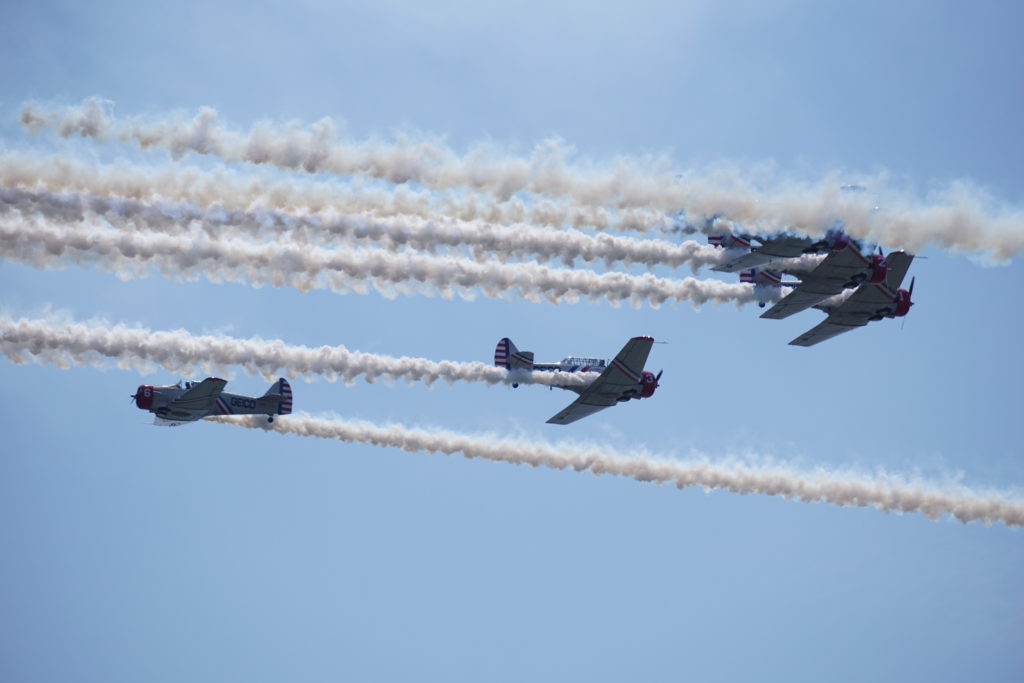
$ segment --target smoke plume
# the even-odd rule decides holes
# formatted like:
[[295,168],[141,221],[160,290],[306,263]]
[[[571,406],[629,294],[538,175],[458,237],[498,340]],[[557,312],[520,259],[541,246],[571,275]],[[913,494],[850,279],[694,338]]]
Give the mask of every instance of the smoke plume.
[[430,385],[439,380],[450,383],[460,381],[489,384],[529,383],[551,386],[585,386],[596,377],[596,373],[582,373],[513,371],[479,362],[432,361],[424,358],[387,356],[350,350],[340,345],[314,348],[287,344],[281,340],[241,339],[218,335],[194,335],[184,330],[158,331],[122,325],[90,324],[49,319],[16,319],[0,316],[0,352],[14,362],[36,361],[64,368],[75,366],[104,366],[111,360],[120,368],[148,372],[156,366],[180,376],[194,376],[199,370],[207,374],[224,374],[232,368],[240,367],[247,373],[272,381],[280,375],[305,378],[322,377],[330,381],[341,380],[348,383],[362,376],[370,383],[378,379],[402,380]]
[[656,308],[667,301],[690,301],[695,307],[707,302],[744,304],[753,300],[752,286],[691,278],[672,280],[653,276],[554,268],[532,263],[481,262],[449,256],[427,256],[368,249],[325,249],[285,240],[272,244],[254,244],[237,240],[214,239],[199,233],[179,235],[112,230],[86,222],[58,226],[33,218],[0,216],[0,256],[42,269],[87,264],[115,272],[124,279],[146,275],[155,266],[167,277],[178,280],[205,277],[212,281],[242,281],[255,285],[290,286],[301,290],[326,289],[339,293],[364,292],[368,283],[387,297],[414,291],[427,295],[471,297],[477,289],[492,299],[515,293],[532,302],[544,300],[555,303],[604,298],[614,305],[627,299],[634,308],[645,302]]
[[[924,203],[907,193],[885,189],[885,176],[849,178],[849,174],[834,173],[813,184],[763,176],[729,167],[676,172],[667,158],[619,159],[608,168],[570,166],[571,151],[558,139],[539,144],[528,157],[510,156],[482,143],[462,157],[438,139],[399,137],[392,142],[341,143],[329,117],[310,126],[258,124],[248,133],[235,132],[220,124],[216,110],[203,108],[189,120],[175,115],[147,121],[115,118],[112,103],[94,98],[75,106],[49,108],[32,102],[23,105],[21,121],[31,132],[50,127],[62,135],[116,140],[168,151],[175,160],[188,153],[209,154],[228,161],[270,165],[312,173],[363,174],[398,184],[413,181],[435,189],[466,188],[505,200],[522,191],[538,197],[568,198],[578,205],[649,209],[707,217],[720,215],[766,232],[792,230],[817,235],[839,218],[851,235],[915,252],[927,244],[969,251],[989,251],[997,259],[1009,258],[1024,247],[1024,212],[1000,205],[987,192],[960,181],[929,195]],[[876,188],[875,199],[840,189],[850,181]]]
[[885,512],[920,513],[933,520],[948,514],[963,522],[981,521],[986,524],[1001,522],[1009,526],[1024,526],[1024,501],[997,494],[980,494],[965,488],[949,489],[903,481],[900,477],[879,475],[872,479],[824,471],[806,473],[780,466],[759,467],[737,462],[714,462],[705,459],[684,461],[654,458],[642,453],[622,455],[602,447],[473,436],[438,430],[413,429],[398,425],[381,425],[294,415],[276,420],[272,425],[257,417],[207,418],[218,422],[269,431],[432,453],[461,454],[465,457],[510,463],[629,477],[639,481],[671,484],[680,489],[696,486],[709,490],[727,490],[735,493],[772,495],[808,503],[823,502],[841,506],[872,507]]
[[651,239],[640,240],[603,233],[593,235],[574,230],[558,231],[524,224],[502,225],[442,218],[427,220],[411,216],[381,219],[368,214],[345,214],[329,208],[314,212],[289,212],[277,209],[229,210],[217,207],[203,209],[188,202],[149,201],[73,191],[53,192],[0,186],[0,212],[16,211],[26,216],[36,215],[50,221],[74,222],[99,217],[115,227],[181,234],[196,228],[211,237],[253,237],[277,241],[284,239],[319,244],[353,243],[357,241],[373,241],[394,252],[407,247],[417,250],[435,251],[439,248],[468,247],[479,261],[489,255],[504,263],[513,258],[558,259],[570,267],[575,261],[636,264],[676,266],[688,263],[694,271],[701,266],[720,264],[726,251],[689,240],[680,244]]
[[518,198],[500,200],[481,194],[415,190],[408,186],[396,186],[385,189],[354,179],[346,182],[274,177],[256,173],[239,174],[225,167],[208,170],[183,165],[141,166],[124,163],[104,165],[67,157],[12,152],[0,156],[0,186],[33,190],[44,188],[54,192],[71,191],[149,201],[159,200],[189,202],[199,207],[232,210],[278,209],[292,212],[334,210],[344,213],[370,213],[376,216],[414,216],[425,219],[446,217],[464,221],[481,221],[494,224],[527,223],[534,226],[587,228],[641,232],[653,229],[664,231],[681,230],[676,221],[663,212],[640,208],[618,209],[578,205],[562,200],[536,199],[526,202]]

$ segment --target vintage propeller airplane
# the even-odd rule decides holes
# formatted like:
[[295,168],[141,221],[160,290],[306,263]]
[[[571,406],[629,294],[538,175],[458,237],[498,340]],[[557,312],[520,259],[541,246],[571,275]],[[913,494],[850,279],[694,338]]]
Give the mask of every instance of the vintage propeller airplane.
[[912,297],[915,278],[912,278],[909,289],[900,289],[914,256],[900,250],[887,256],[887,274],[883,283],[864,282],[847,297],[828,300],[814,307],[828,314],[826,320],[791,341],[790,345],[811,346],[858,327],[866,325],[870,321],[906,316],[913,304]]
[[[912,305],[913,279],[909,290],[899,288],[915,256],[899,250],[884,257],[880,247],[877,253],[863,254],[855,242],[850,241],[833,251],[808,272],[780,265],[782,269],[754,268],[740,273],[741,282],[753,283],[755,299],[762,308],[768,300],[776,298],[781,287],[791,288],[790,292],[761,315],[762,319],[783,319],[812,307],[826,312],[830,316],[819,325],[791,341],[790,345],[811,346],[874,320],[905,316]],[[800,280],[786,283],[782,280],[783,273],[795,276]]]
[[788,269],[784,271],[799,278],[800,282],[795,285],[790,293],[761,315],[763,319],[783,319],[820,303],[848,289],[858,287],[861,283],[879,284],[885,282],[889,267],[888,262],[881,252],[864,255],[854,243],[850,242],[841,249],[832,252],[811,270],[803,272]]
[[520,350],[506,337],[498,342],[495,352],[495,365],[511,370],[579,372],[600,373],[592,382],[585,386],[566,386],[560,387],[581,394],[574,402],[548,420],[547,423],[566,425],[621,402],[652,396],[658,387],[662,372],[655,373],[643,370],[654,341],[652,337],[635,337],[628,342],[611,362],[594,358],[567,357],[558,363],[534,363],[534,353]]
[[262,397],[254,397],[223,392],[227,380],[209,377],[199,382],[191,381],[163,386],[141,385],[131,397],[139,408],[155,414],[154,424],[166,426],[177,426],[215,415],[237,415],[266,414],[269,422],[273,422],[274,415],[286,415],[292,413],[292,391],[287,379],[279,378]]
[[797,258],[805,255],[838,252],[843,251],[851,246],[859,252],[859,245],[840,228],[833,228],[828,231],[823,238],[817,239],[809,237],[784,233],[767,236],[734,233],[708,236],[709,244],[729,250],[745,250],[745,252],[731,258],[714,267],[713,271],[734,273],[753,268],[774,264],[779,261]]

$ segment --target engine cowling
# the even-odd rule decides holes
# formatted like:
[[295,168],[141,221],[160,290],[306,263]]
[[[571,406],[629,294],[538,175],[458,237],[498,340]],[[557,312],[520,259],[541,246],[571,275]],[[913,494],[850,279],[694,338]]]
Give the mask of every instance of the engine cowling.
[[140,385],[134,397],[138,408],[148,411],[152,409],[154,394],[154,387],[151,385]]
[[886,260],[882,254],[872,254],[869,269],[868,281],[873,284],[879,284],[885,281],[888,273],[888,265]]
[[901,288],[897,291],[896,306],[893,316],[896,317],[901,317],[907,315],[914,302],[911,299],[911,295],[909,291]]
[[642,372],[642,377],[641,384],[642,382],[641,398],[646,398],[652,396],[659,385],[654,373],[647,371]]

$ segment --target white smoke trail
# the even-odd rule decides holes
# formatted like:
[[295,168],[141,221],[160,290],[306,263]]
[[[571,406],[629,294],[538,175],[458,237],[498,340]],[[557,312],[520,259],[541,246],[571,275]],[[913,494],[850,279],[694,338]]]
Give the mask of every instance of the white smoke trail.
[[517,383],[553,386],[586,386],[596,377],[596,373],[581,373],[513,371],[479,362],[434,361],[413,357],[394,357],[350,350],[340,345],[314,348],[287,344],[280,340],[242,339],[219,335],[194,335],[184,330],[158,331],[124,325],[94,324],[54,319],[16,319],[0,315],[0,351],[13,362],[20,363],[30,360],[66,368],[73,366],[104,366],[112,359],[120,368],[148,372],[156,365],[169,372],[184,376],[196,375],[199,370],[208,374],[222,374],[234,367],[240,367],[247,373],[272,381],[279,376],[317,378],[350,383],[361,376],[369,382],[381,379],[421,382],[430,385],[439,380],[451,383],[459,381],[484,383],[489,385]]
[[241,161],[306,171],[369,175],[396,183],[413,180],[434,188],[467,187],[506,199],[521,191],[541,197],[569,197],[576,203],[589,206],[639,207],[675,213],[684,209],[691,215],[722,215],[765,231],[797,230],[816,235],[838,218],[853,236],[916,252],[929,243],[962,250],[989,251],[998,259],[1008,258],[1024,247],[1024,211],[999,206],[987,193],[962,182],[930,195],[926,205],[905,194],[883,191],[885,177],[851,179],[878,189],[882,212],[866,197],[840,191],[850,175],[832,174],[815,184],[759,178],[728,168],[677,173],[667,159],[618,160],[612,170],[576,169],[566,162],[571,153],[559,140],[540,144],[529,158],[507,157],[480,144],[462,158],[437,139],[416,141],[401,137],[391,144],[374,141],[356,144],[339,143],[333,122],[327,117],[307,128],[293,124],[282,130],[262,123],[245,135],[220,126],[215,110],[204,107],[189,121],[173,116],[148,122],[115,119],[111,103],[93,97],[76,106],[48,108],[35,102],[23,105],[21,121],[31,132],[53,127],[62,136],[78,135],[100,139],[114,139],[167,150],[176,159],[187,153],[210,154],[229,161]]
[[214,421],[250,428],[414,451],[437,452],[487,460],[630,477],[639,481],[671,484],[679,488],[698,486],[708,490],[720,489],[743,494],[753,493],[778,496],[803,502],[823,502],[841,506],[873,507],[885,512],[920,513],[933,520],[948,514],[963,522],[981,521],[986,524],[1001,522],[1009,526],[1024,526],[1024,501],[997,494],[979,494],[963,487],[953,490],[902,481],[899,477],[880,475],[873,479],[822,471],[807,473],[779,466],[760,467],[734,462],[713,462],[705,459],[685,461],[653,458],[643,453],[621,455],[603,447],[504,439],[488,436],[474,436],[438,430],[413,429],[398,425],[376,425],[372,423],[323,419],[293,414],[269,425],[261,418],[207,418]]
[[173,235],[112,230],[84,222],[57,227],[36,218],[0,217],[0,257],[37,267],[50,268],[76,264],[90,264],[128,278],[144,276],[155,266],[168,278],[246,281],[253,285],[291,286],[301,290],[328,289],[337,293],[365,293],[367,282],[387,297],[411,292],[414,286],[421,294],[470,298],[477,289],[493,299],[515,292],[529,301],[575,302],[584,297],[594,301],[602,297],[614,305],[626,299],[636,308],[645,302],[656,308],[667,301],[690,301],[695,307],[706,302],[743,304],[753,300],[752,286],[691,278],[672,280],[653,276],[554,268],[531,263],[502,264],[449,257],[389,253],[381,250],[325,249],[288,241],[258,245],[236,240],[218,240],[201,234]]
[[32,189],[44,188],[55,192],[76,191],[109,196],[113,195],[145,201],[161,200],[189,202],[203,208],[212,207],[234,210],[273,209],[313,212],[332,209],[345,213],[369,212],[376,216],[417,216],[424,219],[446,217],[466,221],[483,221],[496,224],[528,223],[535,226],[594,228],[603,230],[644,231],[653,228],[669,230],[676,222],[662,212],[639,208],[614,210],[543,199],[525,202],[517,198],[501,201],[479,195],[417,191],[407,186],[392,187],[386,190],[355,181],[345,183],[263,177],[251,174],[240,175],[226,168],[208,171],[186,166],[145,167],[123,163],[114,166],[97,164],[72,158],[11,152],[0,156],[0,185],[13,188]]
[[363,240],[375,241],[393,251],[406,247],[432,251],[440,247],[469,247],[478,261],[491,254],[503,263],[511,258],[539,257],[543,260],[559,259],[569,267],[578,259],[588,262],[603,261],[607,267],[615,263],[678,266],[687,262],[695,272],[700,266],[721,264],[725,250],[691,241],[675,244],[660,240],[640,240],[603,234],[592,235],[573,230],[557,231],[520,224],[505,226],[445,219],[425,220],[413,217],[395,218],[377,218],[364,214],[343,214],[330,209],[312,213],[291,213],[273,209],[244,210],[202,209],[189,203],[158,201],[144,202],[134,199],[70,192],[57,193],[0,186],[0,212],[15,211],[27,216],[36,215],[51,221],[73,222],[100,217],[116,227],[182,234],[196,228],[213,237],[259,237],[325,244]]

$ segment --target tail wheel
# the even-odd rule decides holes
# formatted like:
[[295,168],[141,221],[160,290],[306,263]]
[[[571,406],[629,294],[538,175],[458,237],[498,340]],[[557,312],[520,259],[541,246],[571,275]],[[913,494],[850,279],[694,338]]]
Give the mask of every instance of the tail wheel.
[[267,419],[268,423],[272,423],[274,422],[274,418],[272,416],[268,416]]

